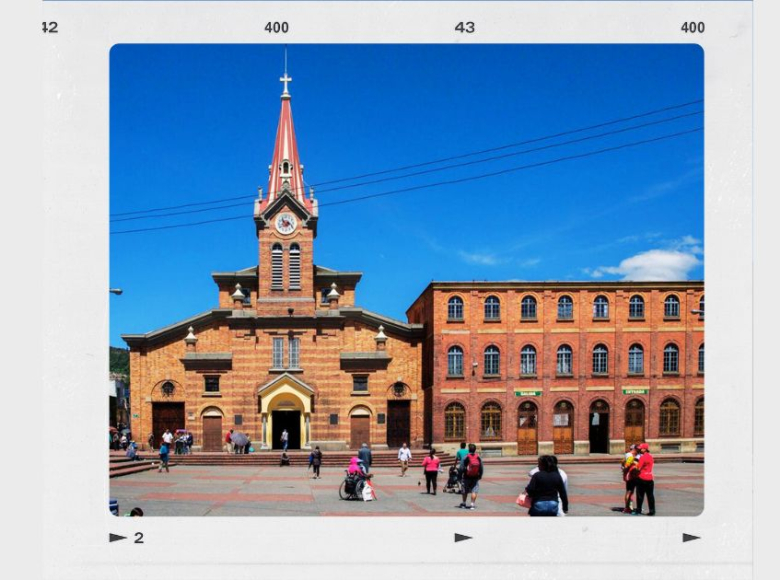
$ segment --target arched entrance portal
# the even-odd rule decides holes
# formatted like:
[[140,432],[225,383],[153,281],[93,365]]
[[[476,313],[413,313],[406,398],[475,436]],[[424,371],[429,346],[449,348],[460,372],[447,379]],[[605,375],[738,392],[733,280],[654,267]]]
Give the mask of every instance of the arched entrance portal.
[[537,425],[538,419],[538,410],[536,404],[530,401],[526,401],[520,405],[518,413],[517,450],[518,455],[537,455],[538,447]]
[[558,455],[563,454],[573,454],[574,450],[573,409],[572,405],[566,401],[561,401],[555,405],[553,417],[553,432],[554,454]]
[[645,407],[642,401],[638,399],[632,399],[627,403],[625,413],[625,425],[624,434],[626,450],[633,444],[637,444],[644,441]]
[[301,412],[296,406],[294,401],[283,400],[281,401],[275,401],[271,413],[272,449],[283,449],[282,435],[286,430],[288,437],[288,449],[301,449]]
[[289,373],[284,373],[258,389],[258,394],[262,425],[261,441],[263,449],[282,449],[281,435],[285,429],[288,434],[288,449],[296,449],[309,448],[310,428],[311,400],[314,394],[313,389]]
[[593,402],[590,407],[589,424],[589,433],[590,453],[609,453],[609,418],[610,414],[609,405],[604,401],[599,399]]

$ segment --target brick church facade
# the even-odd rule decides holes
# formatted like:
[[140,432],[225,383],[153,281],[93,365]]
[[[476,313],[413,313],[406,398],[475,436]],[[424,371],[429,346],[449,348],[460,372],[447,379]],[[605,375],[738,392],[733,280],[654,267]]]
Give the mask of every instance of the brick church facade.
[[260,191],[253,210],[258,242],[258,265],[236,271],[211,273],[219,291],[217,307],[151,333],[122,335],[130,350],[132,432],[142,441],[152,432],[158,441],[165,428],[191,430],[198,450],[219,451],[228,428],[246,432],[257,450],[279,448],[282,429],[288,430],[291,448],[347,449],[368,442],[373,448],[428,445],[446,449],[464,439],[505,454],[619,452],[630,442],[647,440],[658,450],[692,451],[703,448],[703,282],[518,283],[431,283],[408,310],[406,323],[366,310],[355,303],[361,272],[334,270],[314,264],[314,241],[317,234],[318,204],[313,191],[305,192],[286,76],[267,192]]

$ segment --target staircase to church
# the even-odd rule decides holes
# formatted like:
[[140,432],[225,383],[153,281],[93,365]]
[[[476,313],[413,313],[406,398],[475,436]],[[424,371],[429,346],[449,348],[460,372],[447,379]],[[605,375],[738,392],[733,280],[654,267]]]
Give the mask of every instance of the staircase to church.
[[157,468],[159,463],[159,457],[154,462],[151,457],[140,461],[134,461],[128,458],[122,453],[120,454],[111,454],[109,461],[109,477],[112,478],[146,471]]

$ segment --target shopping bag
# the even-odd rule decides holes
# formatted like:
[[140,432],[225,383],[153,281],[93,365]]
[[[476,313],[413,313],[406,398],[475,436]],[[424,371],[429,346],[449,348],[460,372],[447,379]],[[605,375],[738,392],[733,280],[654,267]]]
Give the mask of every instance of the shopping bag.
[[532,506],[531,498],[525,492],[521,492],[518,496],[515,503],[521,507],[528,508]]
[[373,488],[369,482],[366,482],[365,486],[364,486],[362,491],[363,501],[371,501],[376,499],[376,495]]

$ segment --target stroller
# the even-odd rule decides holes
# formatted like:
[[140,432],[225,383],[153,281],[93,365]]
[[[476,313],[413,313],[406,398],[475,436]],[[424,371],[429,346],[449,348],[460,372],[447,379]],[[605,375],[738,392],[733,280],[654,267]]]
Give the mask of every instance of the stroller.
[[448,479],[442,491],[446,493],[463,494],[464,489],[462,480],[460,476],[460,472],[457,466],[453,465],[449,470],[448,475]]

